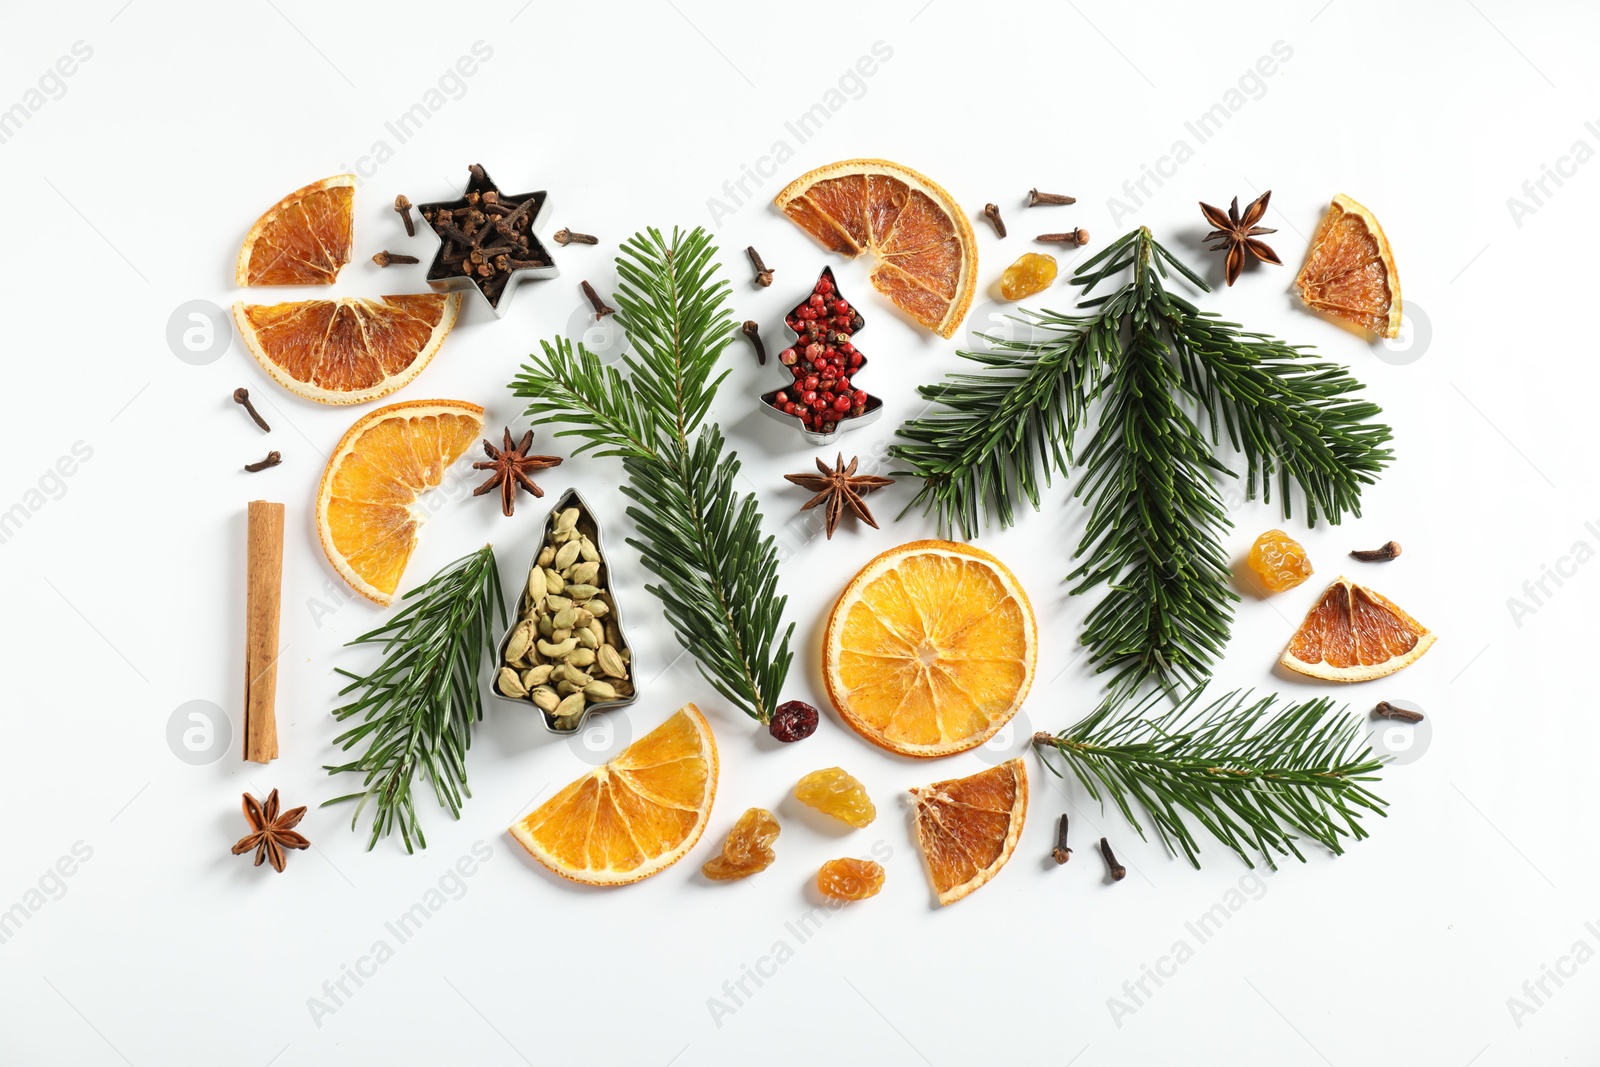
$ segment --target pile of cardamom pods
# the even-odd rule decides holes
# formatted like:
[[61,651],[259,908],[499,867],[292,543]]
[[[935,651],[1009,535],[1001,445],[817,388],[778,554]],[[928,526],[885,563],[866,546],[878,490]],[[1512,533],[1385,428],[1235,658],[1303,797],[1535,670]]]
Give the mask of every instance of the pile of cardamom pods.
[[529,576],[516,627],[505,644],[502,663],[496,675],[496,690],[513,699],[527,699],[552,717],[556,729],[576,729],[587,705],[627,698],[634,693],[629,674],[630,655],[615,621],[611,594],[602,584],[603,561],[594,542],[579,530],[580,508],[570,506],[556,515]]

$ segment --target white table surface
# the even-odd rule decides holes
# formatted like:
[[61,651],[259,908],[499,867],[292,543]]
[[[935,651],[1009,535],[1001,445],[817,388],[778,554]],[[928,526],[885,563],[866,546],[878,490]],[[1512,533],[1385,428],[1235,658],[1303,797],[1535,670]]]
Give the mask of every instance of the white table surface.
[[[0,750],[0,908],[14,917],[0,949],[0,1059],[9,1064],[668,1063],[1438,1064],[1594,1063],[1600,868],[1592,843],[1594,716],[1582,674],[1592,662],[1600,524],[1593,469],[1594,342],[1589,312],[1600,144],[1592,4],[1298,0],[1292,3],[971,5],[939,0],[807,9],[704,0],[618,5],[338,5],[279,0],[223,5],[103,0],[13,12],[1,41],[0,108],[23,106],[0,144],[8,305],[0,510],[25,509],[0,546],[10,727]],[[1428,724],[1381,785],[1392,814],[1340,859],[1315,852],[1267,879],[1210,842],[1198,873],[1029,761],[1033,800],[1018,854],[992,885],[951,909],[933,907],[901,799],[905,787],[981,769],[1088,711],[1099,694],[1075,643],[1089,601],[1063,589],[1081,513],[1058,481],[1041,512],[980,540],[1021,575],[1042,626],[1039,682],[1015,723],[987,748],[928,766],[880,754],[829,714],[813,740],[778,749],[708,689],[676,647],[631,550],[614,461],[569,460],[543,484],[580,487],[606,519],[646,693],[618,729],[638,735],[690,699],[704,707],[721,743],[722,779],[707,836],[681,865],[639,886],[602,893],[560,883],[522,855],[503,827],[599,758],[493,703],[470,751],[471,802],[454,823],[420,789],[429,849],[415,856],[350,831],[348,809],[312,809],[285,877],[230,855],[244,789],[314,806],[350,784],[328,779],[338,668],[370,662],[341,645],[385,616],[346,597],[316,545],[310,504],[326,453],[357,412],[299,401],[271,383],[236,340],[209,360],[168,344],[169,321],[191,300],[230,305],[237,244],[260,210],[308,180],[358,169],[356,253],[336,292],[363,295],[420,289],[423,267],[377,270],[371,252],[432,250],[404,237],[389,201],[451,196],[477,161],[510,190],[549,189],[545,235],[562,226],[600,234],[601,246],[556,249],[561,278],[522,288],[502,321],[471,304],[438,359],[398,398],[457,397],[487,404],[490,427],[525,424],[505,385],[537,341],[584,325],[581,278],[610,293],[616,242],[643,226],[714,225],[738,318],[760,319],[773,346],[786,308],[828,263],[868,318],[869,388],[886,399],[886,419],[841,441],[845,453],[881,454],[924,383],[959,365],[956,347],[912,327],[869,288],[866,264],[827,256],[768,206],[782,184],[808,167],[861,154],[903,161],[940,180],[972,214],[997,200],[1013,232],[1002,244],[980,219],[980,326],[995,309],[986,289],[1036,232],[1084,225],[1097,246],[1139,222],[1215,279],[1196,205],[1269,189],[1283,268],[1257,268],[1201,304],[1352,366],[1393,426],[1398,460],[1344,528],[1302,529],[1319,575],[1293,593],[1242,602],[1216,686],[1336,697],[1363,715],[1378,698],[1415,700]],[[755,412],[753,396],[777,379],[736,343],[716,411],[789,558],[782,583],[800,654],[785,694],[826,704],[815,662],[821,619],[844,579],[875,552],[934,532],[918,515],[822,540],[791,521],[805,496],[780,480],[818,454]],[[1341,689],[1273,674],[1276,653],[1328,578],[1354,569],[1441,634],[1429,656],[1389,681]],[[1373,345],[1307,313],[1287,291],[1310,234],[1336,191],[1371,207],[1396,248],[1409,317],[1405,341]],[[261,496],[288,504],[277,763],[239,761],[245,501]],[[526,500],[509,522],[492,502],[454,499],[426,526],[405,586],[491,539],[508,584],[518,581],[544,508]],[[697,872],[740,811],[771,806],[785,823],[777,865],[749,883],[711,886]],[[835,833],[785,799],[801,773],[837,762],[863,778],[882,811],[870,829]],[[886,856],[886,890],[796,936],[821,860]],[[233,738],[215,762],[189,764],[168,741],[168,723],[192,700],[224,710]],[[1240,501],[1227,549],[1238,555],[1278,514]],[[1047,861],[1056,816],[1071,810],[1077,856],[1064,870]],[[1089,845],[1107,832],[1132,873],[1113,886]],[[1341,557],[1392,537],[1406,555],[1381,569]],[[741,250],[753,242],[778,272],[772,289],[754,289]],[[264,438],[228,399],[246,384],[275,428]],[[1079,196],[1074,208],[1022,209],[1033,185]],[[430,918],[403,942],[387,926],[420,902]],[[906,481],[872,499],[886,521],[913,495]],[[820,103],[829,117],[802,142],[788,124]],[[271,447],[285,462],[257,476],[238,470]],[[390,125],[421,108],[405,140]]]

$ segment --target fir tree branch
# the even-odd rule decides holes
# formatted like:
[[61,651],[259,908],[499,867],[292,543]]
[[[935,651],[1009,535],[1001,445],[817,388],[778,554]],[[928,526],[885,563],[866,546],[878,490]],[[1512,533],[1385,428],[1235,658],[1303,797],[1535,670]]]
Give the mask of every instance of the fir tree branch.
[[718,357],[733,335],[727,281],[716,278],[715,248],[703,229],[685,235],[675,231],[670,245],[653,229],[626,241],[617,260],[619,319],[640,353],[626,359],[627,375],[600,364],[594,355],[562,338],[547,344],[509,385],[514,394],[530,401],[526,413],[566,424],[556,435],[582,437],[581,451],[621,457],[628,480],[622,491],[637,505],[627,508],[639,536],[628,539],[660,582],[646,587],[661,600],[681,644],[696,658],[701,673],[724,697],[760,722],[769,722],[791,662],[792,623],[777,637],[787,599],[777,594],[778,559],[773,538],[761,535],[761,517],[754,495],[737,496],[738,454],[727,450],[718,425],[704,423],[722,375],[711,377]]
[[[1084,637],[1098,670],[1113,672],[1113,687],[1203,680],[1227,638],[1234,600],[1220,538],[1231,528],[1214,481],[1233,474],[1215,455],[1223,440],[1246,459],[1245,494],[1269,493],[1276,478],[1284,516],[1290,517],[1292,487],[1304,494],[1308,521],[1359,512],[1359,494],[1391,460],[1389,429],[1375,422],[1378,406],[1350,398],[1362,386],[1341,366],[1304,359],[1302,350],[1219,319],[1166,289],[1172,273],[1207,291],[1204,281],[1140,228],[1113,242],[1077,269],[1071,282],[1084,290],[1080,316],[1030,315],[1025,319],[1052,335],[1040,342],[1002,344],[1000,355],[961,354],[990,368],[986,373],[953,375],[921,392],[942,409],[905,423],[892,451],[924,482],[915,502],[966,537],[977,535],[980,515],[1010,526],[1022,499],[1039,506],[1039,481],[1074,464],[1083,469],[1075,491],[1092,509],[1077,568],[1068,576],[1078,594],[1104,583],[1109,591],[1089,615]],[[1098,413],[1098,428],[1081,454],[1072,457],[1074,433]],[[1126,279],[1111,292],[1092,296],[1098,285]]]
[[384,659],[372,672],[362,676],[338,668],[338,673],[353,680],[340,693],[341,697],[362,689],[360,697],[332,712],[340,723],[360,715],[361,723],[339,735],[334,743],[346,751],[365,741],[366,751],[348,763],[324,766],[329,773],[354,772],[364,775],[362,790],[329,800],[324,805],[359,799],[352,821],[353,829],[369,802],[374,806],[369,848],[398,828],[408,853],[426,844],[412,796],[416,773],[426,773],[439,803],[458,819],[464,795],[468,796],[465,761],[473,723],[483,719],[478,655],[492,663],[496,638],[495,611],[502,630],[507,620],[493,549],[489,545],[447,566],[425,584],[405,594],[405,606],[384,625],[357,638],[349,644],[382,644]]
[[[1171,854],[1181,853],[1198,869],[1200,847],[1188,823],[1191,819],[1253,867],[1252,852],[1276,868],[1275,854],[1305,858],[1294,842],[1302,835],[1341,855],[1345,839],[1358,840],[1368,835],[1360,820],[1365,811],[1384,816],[1387,804],[1364,785],[1377,780],[1384,761],[1358,738],[1359,720],[1346,712],[1331,712],[1332,701],[1326,698],[1293,703],[1275,712],[1276,695],[1258,699],[1235,692],[1196,710],[1203,690],[1198,688],[1162,714],[1147,717],[1162,697],[1156,693],[1130,705],[1109,699],[1077,724],[1055,736],[1041,732],[1032,738],[1042,757],[1053,751],[1097,802],[1111,801],[1143,838],[1147,819]],[[1063,774],[1049,759],[1042,760],[1053,773]]]

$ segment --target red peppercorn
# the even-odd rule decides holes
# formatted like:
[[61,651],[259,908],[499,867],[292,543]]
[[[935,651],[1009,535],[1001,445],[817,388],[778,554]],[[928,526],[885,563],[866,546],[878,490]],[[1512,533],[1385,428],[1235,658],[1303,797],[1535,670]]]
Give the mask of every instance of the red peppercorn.
[[834,410],[842,413],[850,410],[852,406],[851,398],[844,396],[839,396],[834,399],[833,406]]
[[836,388],[842,392],[847,392],[851,390],[851,383],[849,377],[844,375],[838,375],[836,382]]
[[813,288],[816,293],[826,295],[832,292],[833,286],[831,282],[826,276],[821,276]]
[[809,391],[815,391],[819,386],[819,378],[815,375],[809,375],[804,379],[802,389]]
[[856,389],[853,394],[853,399],[855,404],[864,408],[868,400],[868,393],[864,390]]
[[814,292],[808,299],[808,304],[814,308],[823,308],[826,302],[824,296],[819,292]]
[[798,360],[798,354],[794,348],[786,348],[779,353],[779,362],[784,365],[792,367]]
[[825,353],[825,346],[819,343],[813,342],[806,347],[805,354],[809,360],[815,361],[822,358]]
[[774,403],[780,406],[787,404],[788,400],[788,394],[781,390],[774,396]]
[[809,306],[805,306],[798,309],[796,313],[801,320],[810,321],[815,320],[817,316],[815,310]]

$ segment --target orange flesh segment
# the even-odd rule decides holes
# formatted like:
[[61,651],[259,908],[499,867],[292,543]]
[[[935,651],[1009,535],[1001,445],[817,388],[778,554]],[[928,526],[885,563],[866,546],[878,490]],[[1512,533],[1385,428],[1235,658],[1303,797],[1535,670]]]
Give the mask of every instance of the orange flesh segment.
[[440,484],[445,469],[462,455],[481,434],[482,416],[466,412],[408,413],[407,408],[436,403],[424,401],[380,410],[366,417],[373,421],[352,440],[342,443],[326,476],[328,487],[322,519],[331,549],[356,576],[383,595],[394,593],[416,544],[419,523],[411,509],[421,495]]
[[910,555],[866,585],[845,616],[836,673],[852,713],[888,741],[928,747],[981,734],[998,719],[1009,718],[1029,675],[1028,623],[1023,607],[984,561],[931,554]]
[[1365,216],[1347,209],[1336,198],[1318,231],[1296,282],[1305,303],[1382,336],[1395,336],[1396,327],[1391,310],[1401,297],[1390,281],[1395,275],[1392,254],[1380,232],[1374,233]]
[[450,328],[459,304],[458,295],[432,293],[383,297],[377,300],[348,298],[294,302],[271,305],[242,305],[238,312],[252,352],[288,388],[311,399],[345,402],[341,397],[351,396],[358,400],[373,399],[406,384],[425,366]]
[[1410,652],[1425,632],[1386,601],[1360,586],[1336,582],[1324,594],[1292,639],[1289,648],[1296,658],[1308,663],[1326,662],[1335,667],[1380,664]]
[[911,791],[916,798],[916,834],[941,903],[951,903],[987,882],[1009,858],[1020,832],[1026,809],[1027,783],[1021,760],[1015,760],[965,778],[939,782]]
[[339,271],[351,258],[354,187],[348,183],[329,186],[316,182],[285,199],[263,216],[251,231],[254,240],[247,263],[241,266],[240,285],[297,285],[333,283]]
[[[875,287],[919,323],[947,337],[952,335],[971,299],[977,257],[971,228],[953,200],[915,172],[895,168],[937,190],[944,202],[890,174],[873,172],[877,168],[895,166],[868,159],[832,165],[804,175],[778,196],[783,213],[826,248],[852,258],[864,251],[874,252],[880,261],[870,276]],[[807,181],[810,176],[860,163],[862,171]]]
[[565,877],[595,884],[619,884],[643,878],[670,864],[698,839],[709,813],[716,780],[715,748],[705,721],[691,704],[632,745],[610,763],[573,782],[511,828],[513,834],[539,861]]

